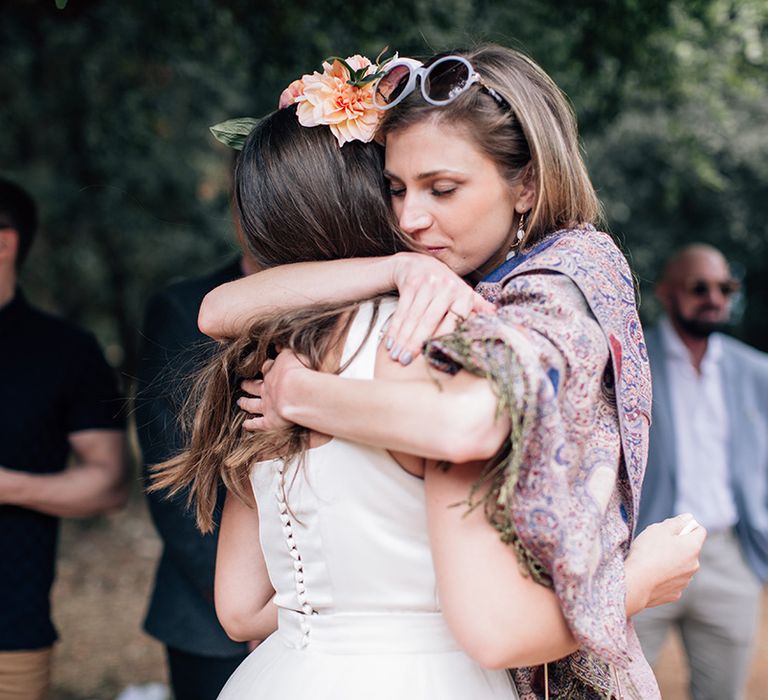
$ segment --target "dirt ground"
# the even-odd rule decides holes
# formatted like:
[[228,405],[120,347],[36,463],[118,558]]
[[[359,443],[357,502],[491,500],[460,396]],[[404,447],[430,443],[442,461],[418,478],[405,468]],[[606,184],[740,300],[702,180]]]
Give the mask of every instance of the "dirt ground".
[[[117,515],[91,521],[71,521],[63,524],[57,580],[53,595],[54,615],[62,639],[56,649],[53,685],[53,700],[111,700],[129,685],[166,681],[162,646],[142,631],[141,627],[154,567],[160,547],[142,499],[137,495],[127,510]],[[664,700],[686,700],[687,677],[679,644],[670,639],[657,668]],[[768,593],[765,602],[760,639],[750,678],[748,700],[763,700],[768,697]]]

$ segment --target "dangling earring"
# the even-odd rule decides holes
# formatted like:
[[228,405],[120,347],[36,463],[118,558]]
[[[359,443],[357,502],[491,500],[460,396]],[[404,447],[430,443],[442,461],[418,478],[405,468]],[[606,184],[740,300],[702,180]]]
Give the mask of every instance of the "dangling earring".
[[522,241],[525,235],[524,225],[525,221],[525,213],[520,214],[520,218],[517,232],[516,237],[518,244]]
[[525,213],[520,215],[517,233],[516,234],[516,244],[512,246],[510,250],[506,256],[506,260],[509,260],[515,257],[516,254],[520,247],[521,242],[525,235],[524,225],[525,217]]

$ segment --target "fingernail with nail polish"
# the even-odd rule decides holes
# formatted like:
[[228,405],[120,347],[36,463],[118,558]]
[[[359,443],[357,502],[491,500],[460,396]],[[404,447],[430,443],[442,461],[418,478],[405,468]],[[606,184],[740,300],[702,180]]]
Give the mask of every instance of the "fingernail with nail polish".
[[399,360],[402,365],[407,365],[412,361],[413,357],[412,353],[410,351],[406,351],[400,356]]
[[399,346],[394,348],[390,354],[391,359],[396,361],[400,355],[401,349]]
[[392,349],[394,342],[394,340],[391,336],[387,336],[385,340],[385,347],[388,351]]

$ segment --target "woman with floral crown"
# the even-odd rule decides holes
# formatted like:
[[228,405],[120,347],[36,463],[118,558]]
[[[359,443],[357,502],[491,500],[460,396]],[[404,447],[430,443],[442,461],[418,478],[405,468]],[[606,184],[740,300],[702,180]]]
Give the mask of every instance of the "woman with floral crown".
[[[509,87],[492,70],[494,58],[501,76],[510,55],[493,48],[439,59],[425,69],[409,59],[394,60],[376,83],[367,64],[337,61],[289,88],[287,98],[299,103],[260,122],[247,139],[236,174],[236,202],[246,245],[264,265],[359,256],[367,259],[327,263],[336,276],[329,285],[325,267],[302,262],[303,285],[275,269],[207,298],[200,324],[212,334],[238,336],[202,379],[191,452],[159,470],[158,487],[192,485],[201,525],[210,528],[212,496],[220,470],[230,491],[221,526],[216,599],[223,625],[238,639],[262,637],[274,626],[273,591],[280,629],[243,664],[222,693],[228,697],[517,698],[506,674],[480,668],[524,667],[568,656],[561,662],[515,673],[521,698],[553,691],[553,697],[658,697],[626,621],[638,608],[674,599],[692,574],[704,532],[678,537],[682,520],[661,524],[641,538],[625,563],[634,512],[633,489],[643,467],[645,376],[635,348],[626,348],[626,368],[622,368],[622,343],[637,340],[616,328],[581,274],[592,254],[619,266],[597,281],[632,322],[623,260],[593,228],[551,229],[557,215],[583,224],[584,209],[558,210],[558,200],[536,194],[553,186],[540,150],[501,162],[481,149],[471,128],[474,111],[504,110],[482,137],[512,126]],[[393,108],[380,128],[387,145],[386,175],[401,229],[426,253],[396,253],[398,237],[374,221],[381,204],[343,191],[370,180],[360,140],[372,136],[372,95]],[[230,417],[237,377],[254,375],[273,341],[284,350],[263,364],[266,380],[247,384],[255,398],[241,397],[249,427],[261,430],[249,442],[237,434],[244,416]],[[443,332],[472,311],[478,312],[426,347],[431,362],[452,372],[429,376],[423,355],[414,360],[420,325]],[[501,302],[498,312],[433,258],[464,276],[498,270],[486,280],[485,293]],[[295,112],[301,125],[329,124],[340,146],[337,156],[317,149],[325,129],[288,129]],[[338,304],[396,288],[402,293],[397,312],[390,301],[340,309]],[[423,114],[409,114],[410,79],[422,80]],[[332,306],[287,314],[282,309],[324,299]],[[441,472],[435,461],[473,462]],[[482,148],[509,148],[519,133]],[[486,506],[471,510],[447,506],[466,500]],[[443,280],[452,291],[445,302],[435,298]],[[575,267],[562,265],[563,251],[574,253]],[[252,487],[259,514],[246,507]],[[627,403],[627,380],[640,399]],[[519,215],[532,211],[526,231]],[[320,444],[321,433],[339,436]],[[515,267],[502,265],[511,251]]]

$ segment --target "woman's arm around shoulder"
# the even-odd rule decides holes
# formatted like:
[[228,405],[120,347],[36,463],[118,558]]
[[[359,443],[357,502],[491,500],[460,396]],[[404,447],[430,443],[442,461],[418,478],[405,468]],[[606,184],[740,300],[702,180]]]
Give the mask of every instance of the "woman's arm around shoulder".
[[202,302],[198,318],[198,326],[203,333],[217,339],[234,337],[243,332],[260,315],[276,310],[287,310],[319,304],[340,304],[369,298],[397,289],[402,297],[392,321],[389,348],[393,354],[392,359],[417,355],[422,342],[432,334],[448,313],[463,317],[474,311],[491,312],[494,308],[442,263],[428,255],[410,252],[402,252],[386,257],[358,258],[331,261],[299,263],[268,269],[220,286],[208,293]]
[[267,269],[214,288],[203,298],[198,317],[198,328],[205,334],[216,339],[232,338],[245,331],[253,320],[263,314],[278,310],[286,310],[327,303],[343,303],[371,297],[395,289],[393,278],[394,257],[359,258],[331,261],[298,263]]

